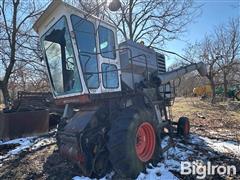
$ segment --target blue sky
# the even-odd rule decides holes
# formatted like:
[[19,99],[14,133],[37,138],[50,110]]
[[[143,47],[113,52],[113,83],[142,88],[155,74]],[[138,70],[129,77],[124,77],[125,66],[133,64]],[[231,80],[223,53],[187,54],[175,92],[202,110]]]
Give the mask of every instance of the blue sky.
[[[195,43],[193,42],[200,41],[204,37],[206,33],[211,33],[214,29],[215,26],[225,23],[231,18],[234,17],[240,17],[240,0],[195,0],[196,3],[200,5],[202,4],[202,11],[201,15],[190,24],[187,27],[187,32],[181,36],[181,40],[175,40],[167,43],[165,49],[176,52],[181,55],[183,55],[183,49],[186,47],[187,43],[185,42],[191,43]],[[175,62],[175,56],[169,56],[166,61],[168,66]],[[1,75],[1,70],[0,73]]]
[[[167,49],[178,53],[182,55],[183,54],[183,50],[182,49],[186,47],[187,43],[193,43],[197,41],[199,41],[204,38],[205,34],[213,32],[214,28],[218,25],[225,23],[231,18],[236,17],[240,17],[240,0],[199,0],[195,2],[198,4],[203,4],[202,8],[202,12],[200,16],[193,22],[187,26],[187,32],[180,38],[183,40],[174,40],[170,42],[167,43],[166,48]],[[168,66],[173,63],[175,58],[171,56],[167,59],[167,66]]]

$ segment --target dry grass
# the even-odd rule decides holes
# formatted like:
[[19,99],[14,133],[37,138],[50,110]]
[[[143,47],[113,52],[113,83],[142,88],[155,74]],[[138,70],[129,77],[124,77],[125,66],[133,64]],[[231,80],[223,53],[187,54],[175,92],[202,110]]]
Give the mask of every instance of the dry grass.
[[192,126],[192,131],[206,136],[211,136],[211,135],[219,137],[227,136],[227,139],[233,139],[240,138],[240,109],[237,111],[232,111],[228,110],[228,103],[220,103],[213,105],[208,101],[203,101],[198,98],[177,98],[173,107],[173,116],[176,121],[180,116],[185,116],[189,118]]
[[0,104],[0,111],[4,108],[4,104]]
[[239,111],[229,111],[227,107],[228,103],[219,103],[215,105],[213,105],[209,102],[207,101],[203,101],[198,98],[176,98],[175,103],[173,107],[173,114],[175,118],[177,118],[181,116],[186,116],[190,115],[192,117],[198,117],[197,113],[198,114],[203,116],[206,118],[213,118],[217,119],[221,118],[225,120],[226,121],[232,121],[240,123],[240,108]]

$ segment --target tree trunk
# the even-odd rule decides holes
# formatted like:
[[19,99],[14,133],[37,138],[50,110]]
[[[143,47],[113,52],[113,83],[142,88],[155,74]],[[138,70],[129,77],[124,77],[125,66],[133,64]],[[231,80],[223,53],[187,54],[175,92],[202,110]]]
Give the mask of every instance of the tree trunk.
[[133,24],[132,20],[133,16],[133,2],[134,4],[133,0],[130,0],[129,5],[129,17],[128,21],[129,35],[130,36],[129,39],[133,40],[134,39],[133,28],[132,24]]
[[223,73],[224,83],[224,97],[227,98],[228,96],[228,85],[227,76],[225,72]]
[[216,87],[213,77],[209,76],[207,76],[210,82],[210,83],[212,90],[212,98],[211,103],[214,104],[216,103],[216,90],[215,89]]
[[7,84],[3,83],[1,83],[0,89],[2,90],[3,98],[5,106],[8,106],[9,100],[10,98],[7,86]]
[[216,103],[216,96],[215,83],[213,82],[211,82],[212,94],[212,98],[211,103],[214,104]]

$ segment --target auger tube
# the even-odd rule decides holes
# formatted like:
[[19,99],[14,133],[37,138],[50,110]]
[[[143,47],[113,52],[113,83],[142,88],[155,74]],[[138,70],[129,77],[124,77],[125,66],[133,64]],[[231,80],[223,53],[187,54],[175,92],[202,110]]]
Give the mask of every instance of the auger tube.
[[207,70],[206,65],[202,62],[198,62],[200,63],[193,63],[189,65],[182,67],[179,68],[172,71],[167,72],[159,75],[157,76],[159,79],[161,83],[161,84],[165,84],[172,80],[179,78],[186,74],[196,70],[198,70],[199,74],[202,76],[206,76],[207,74]]

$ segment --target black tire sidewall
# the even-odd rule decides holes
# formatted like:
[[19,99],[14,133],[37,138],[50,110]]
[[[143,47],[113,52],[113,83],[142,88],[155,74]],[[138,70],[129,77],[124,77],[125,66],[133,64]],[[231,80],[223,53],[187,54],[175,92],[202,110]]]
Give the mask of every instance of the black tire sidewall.
[[238,91],[235,95],[235,96],[238,101],[240,101],[240,91]]
[[[128,123],[128,125],[126,131],[126,135],[125,137],[126,139],[124,147],[125,155],[125,159],[126,165],[127,167],[125,172],[121,171],[117,172],[119,173],[125,177],[131,177],[136,178],[141,171],[144,170],[146,164],[150,163],[151,161],[152,160],[157,158],[153,157],[158,154],[157,130],[156,127],[157,127],[156,122],[154,119],[154,115],[150,112],[144,109],[139,110],[135,109],[131,109],[130,111],[128,110],[122,113],[129,113],[130,117],[127,123]],[[141,124],[147,122],[151,124],[155,132],[155,139],[156,143],[155,146],[155,151],[153,154],[152,159],[147,162],[143,162],[138,158],[135,147],[136,141],[136,136],[138,128]]]
[[[180,117],[178,123],[177,130],[178,134],[184,136],[188,136],[190,133],[190,123],[188,118],[186,117]],[[185,132],[185,127],[188,123],[189,127],[188,132]]]

